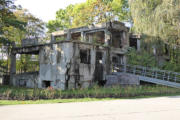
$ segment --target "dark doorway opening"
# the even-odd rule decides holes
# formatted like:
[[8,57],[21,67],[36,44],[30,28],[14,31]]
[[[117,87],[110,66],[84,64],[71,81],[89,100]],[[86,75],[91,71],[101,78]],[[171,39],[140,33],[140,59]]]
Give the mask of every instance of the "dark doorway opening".
[[117,31],[113,30],[112,33],[112,46],[116,48],[122,48],[123,47],[122,44],[122,35],[123,31]]
[[96,61],[95,74],[95,82],[99,83],[98,84],[98,85],[102,86],[106,83],[105,82],[103,79],[103,62],[102,64],[103,60],[103,53],[101,52],[96,52]]
[[136,49],[137,49],[137,38],[130,38],[130,43],[129,41],[130,47],[132,47]]
[[116,65],[124,64],[123,57],[123,55],[119,54],[115,54],[112,58],[112,62],[115,66]]
[[88,64],[90,64],[91,57],[90,52],[90,50],[88,49],[86,50],[80,50],[80,57],[81,63]]
[[46,88],[50,87],[51,85],[51,81],[43,81],[43,87]]

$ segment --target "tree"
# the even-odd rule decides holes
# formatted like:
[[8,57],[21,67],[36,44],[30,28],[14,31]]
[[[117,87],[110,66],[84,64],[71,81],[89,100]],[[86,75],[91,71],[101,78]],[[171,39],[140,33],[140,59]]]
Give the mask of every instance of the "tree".
[[56,13],[56,19],[54,20],[50,20],[47,25],[49,32],[51,32],[64,29],[66,28],[70,28],[72,25],[72,18],[73,20],[72,12],[74,7],[73,5],[69,5],[66,9],[59,9]]
[[49,30],[49,32],[55,31],[59,29],[62,30],[67,28],[71,28],[83,26],[100,23],[110,21],[116,20],[121,21],[126,21],[129,19],[128,16],[128,10],[129,12],[128,5],[128,1],[126,0],[87,0],[86,2],[74,5],[71,5],[69,6],[65,9],[60,9],[60,10],[56,12],[56,20],[52,20],[48,22],[47,26]]
[[0,9],[1,7],[0,12],[0,41],[1,45],[4,44],[11,42],[8,40],[10,39],[8,39],[3,35],[8,32],[4,29],[2,28],[12,26],[16,28],[23,29],[24,29],[24,27],[26,24],[27,23],[17,20],[14,14],[13,13],[13,12],[16,8],[15,4],[14,6],[14,1],[12,0],[1,0],[0,3]]
[[[31,38],[33,39],[37,39],[42,40],[44,38],[45,34],[45,23],[41,20],[35,17],[25,9],[18,9],[14,11],[14,14],[18,20],[22,21],[27,23],[25,30],[17,29],[19,28],[14,28],[11,26],[7,28],[9,34],[6,36],[11,40],[16,42],[16,45],[20,44],[22,39],[27,39],[31,40]],[[28,72],[34,70],[38,70],[35,68],[38,68],[38,61],[32,61],[32,55],[21,55],[17,61],[17,71],[24,72]]]
[[147,35],[152,36],[160,37],[164,42],[168,42],[170,44],[174,44],[179,45],[180,43],[180,13],[180,2],[177,0],[153,0],[155,1],[149,0],[145,0],[147,1],[141,0],[129,0],[131,12],[131,14],[133,18],[133,22],[134,28],[136,32],[143,33]]
[[71,27],[76,27],[83,26],[87,25],[100,23],[108,21],[111,19],[112,19],[111,12],[110,4],[109,2],[105,2],[102,0],[87,0],[87,2],[79,4],[74,7],[73,14],[73,19],[74,17],[73,21],[72,25],[74,25]]
[[[168,66],[176,66],[175,71],[180,71],[180,57],[177,56],[180,56],[180,48],[178,47],[180,44],[180,8],[180,4],[179,0],[129,0],[129,3],[131,14],[133,21],[133,30],[138,33],[140,33],[144,35],[144,44],[150,53],[153,50],[152,47],[156,49],[157,53],[157,58],[161,56],[169,56],[168,61]],[[170,68],[170,69],[174,67],[167,67],[166,63],[164,67],[166,69]]]
[[113,13],[114,14],[118,21],[124,21],[128,22],[132,20],[131,19],[129,15],[129,7],[128,0],[113,0],[111,3],[111,5]]
[[13,11],[13,15],[15,16],[17,20],[23,22],[27,24],[25,25],[23,29],[14,27],[15,26],[4,26],[3,29],[5,31],[4,36],[10,40],[8,41],[12,41],[11,42],[13,41],[16,42],[17,45],[20,45],[22,39],[29,38],[43,38],[45,34],[45,23],[39,19],[35,17],[25,9],[17,9]]
[[[11,50],[11,43],[14,42],[15,42],[17,46],[20,45],[22,39],[29,38],[43,38],[45,34],[45,26],[44,22],[39,19],[35,17],[25,9],[23,9],[20,7],[16,7],[13,2],[12,0],[2,0],[4,1],[0,1],[0,5],[2,6],[2,9],[0,9],[0,16],[1,14],[0,20],[1,24],[0,29],[1,34],[0,32],[1,45],[7,45],[8,42],[8,45],[7,54],[8,58],[7,61],[3,61],[0,63],[6,63],[8,67],[9,56],[10,54],[9,53]],[[32,62],[31,59],[31,55],[26,56],[22,55],[21,57],[20,55],[20,60],[17,60],[17,68],[22,71],[27,71],[31,69],[31,65],[32,67],[33,65],[38,63],[36,62]],[[27,63],[31,63],[32,64],[27,64]],[[26,61],[26,63],[23,62]]]
[[8,32],[6,28],[11,26],[11,28],[17,28],[22,30],[26,30],[24,28],[26,25],[26,23],[22,21],[17,20],[16,16],[13,13],[16,8],[16,6],[14,4],[14,0],[1,0],[0,3],[0,46],[1,52],[4,52],[1,54],[6,54],[7,60],[8,61],[4,61],[4,59],[3,59],[0,61],[1,65],[7,66],[8,69],[9,64],[8,64],[10,52],[11,47],[11,43],[12,43],[10,39],[5,35],[9,33]]

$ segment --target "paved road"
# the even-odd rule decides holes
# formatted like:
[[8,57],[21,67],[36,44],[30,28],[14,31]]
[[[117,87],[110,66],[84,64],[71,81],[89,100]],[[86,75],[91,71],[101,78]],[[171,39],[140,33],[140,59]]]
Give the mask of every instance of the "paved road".
[[180,96],[175,96],[177,97],[162,97],[158,98],[140,99],[119,100],[107,101],[88,102],[76,103],[68,103],[50,104],[28,105],[3,106],[0,107],[0,120],[180,120]]

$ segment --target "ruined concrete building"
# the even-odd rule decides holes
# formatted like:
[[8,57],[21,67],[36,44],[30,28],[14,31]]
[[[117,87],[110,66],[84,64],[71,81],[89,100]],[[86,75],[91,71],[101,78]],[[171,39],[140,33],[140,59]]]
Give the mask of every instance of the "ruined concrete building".
[[[23,86],[31,88],[37,87],[40,88],[45,88],[51,86],[54,88],[63,89],[61,90],[67,89],[78,88],[80,87],[85,88],[97,83],[98,84],[104,84],[105,82],[106,75],[111,74],[113,64],[126,64],[126,58],[125,54],[129,45],[129,30],[123,23],[119,22],[107,22],[107,23],[70,29],[62,31],[57,31],[52,33],[51,42],[47,44],[38,44],[35,42],[37,44],[28,44],[25,42],[22,47],[14,47],[11,56],[11,60],[10,83],[16,86]],[[39,71],[34,72],[22,73],[20,74],[16,73],[16,54],[34,54],[39,56]]]

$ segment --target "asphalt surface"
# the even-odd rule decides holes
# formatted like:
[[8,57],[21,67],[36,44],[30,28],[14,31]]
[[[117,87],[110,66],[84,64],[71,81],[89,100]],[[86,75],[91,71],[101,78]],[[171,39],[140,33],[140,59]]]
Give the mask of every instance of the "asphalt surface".
[[100,101],[92,102],[72,103],[47,104],[25,105],[0,106],[0,120],[180,120],[180,96],[173,96],[169,97],[150,98],[144,99],[126,99],[120,100]]

